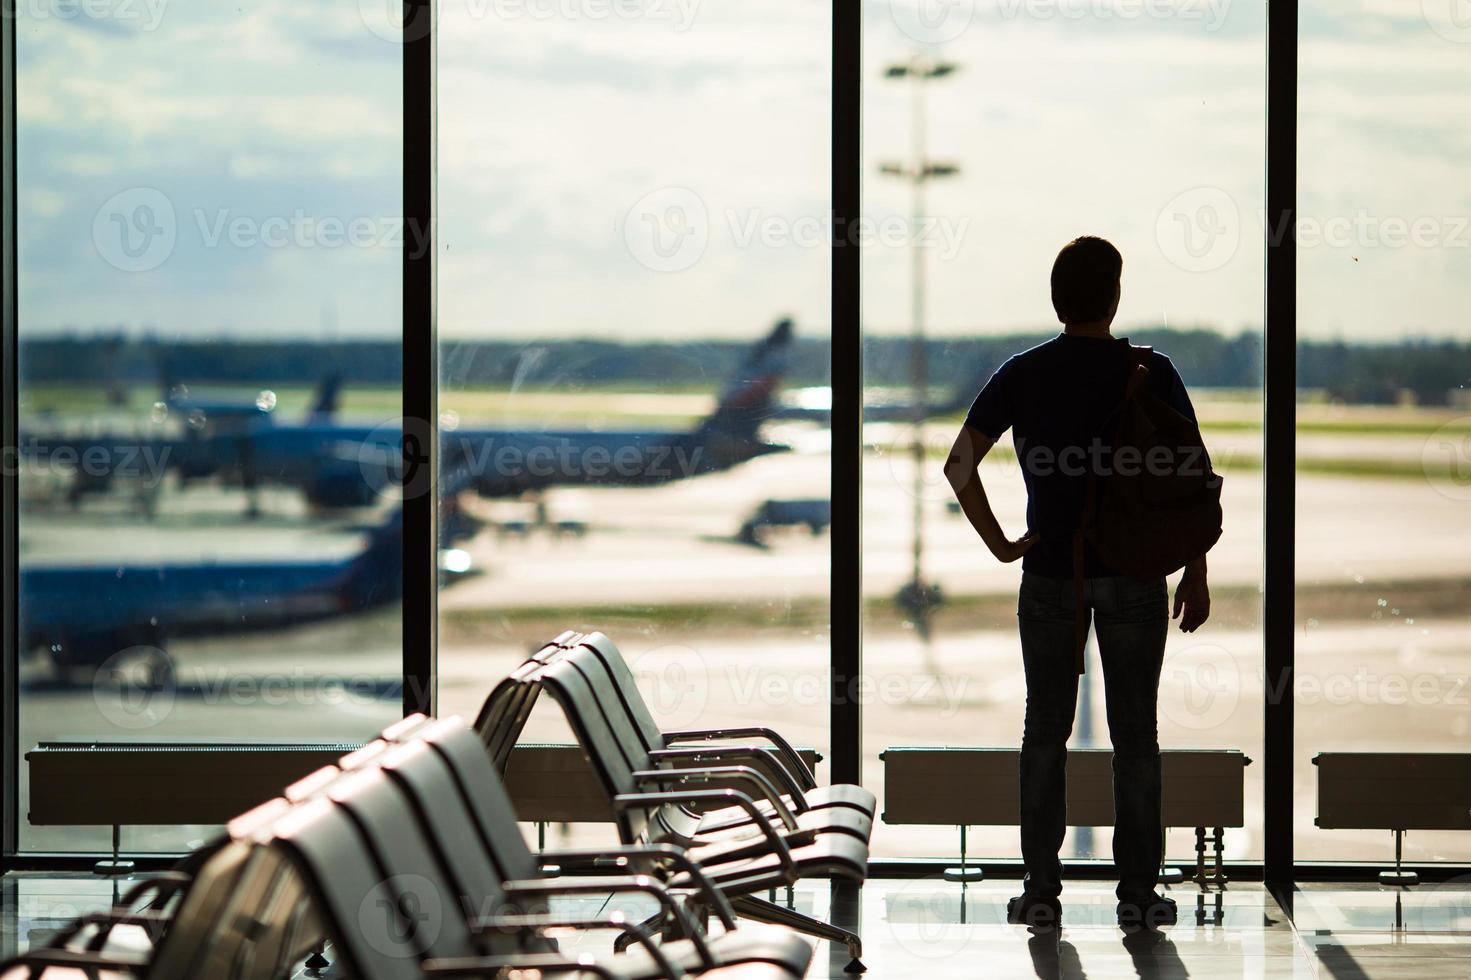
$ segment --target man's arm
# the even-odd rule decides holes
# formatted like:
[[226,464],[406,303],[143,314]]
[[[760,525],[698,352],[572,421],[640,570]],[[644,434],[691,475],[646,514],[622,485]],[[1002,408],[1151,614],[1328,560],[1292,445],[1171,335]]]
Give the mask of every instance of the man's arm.
[[1005,563],[1013,562],[1022,557],[1035,541],[1035,535],[1030,531],[1014,541],[1007,538],[993,512],[979,477],[978,466],[994,444],[994,440],[967,425],[963,425],[944,466],[944,471],[967,519],[996,558]]
[[1207,620],[1210,612],[1210,598],[1207,582],[1206,557],[1202,555],[1187,565],[1176,589],[1172,618],[1180,618],[1180,629],[1184,632],[1193,632]]

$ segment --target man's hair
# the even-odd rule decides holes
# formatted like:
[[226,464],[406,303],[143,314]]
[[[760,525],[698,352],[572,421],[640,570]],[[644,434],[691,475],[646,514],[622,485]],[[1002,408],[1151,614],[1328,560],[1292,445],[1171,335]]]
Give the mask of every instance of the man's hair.
[[1068,243],[1058,254],[1051,273],[1051,296],[1057,315],[1064,324],[1097,320],[1106,316],[1115,298],[1122,271],[1122,256],[1112,244],[1100,237],[1082,236]]

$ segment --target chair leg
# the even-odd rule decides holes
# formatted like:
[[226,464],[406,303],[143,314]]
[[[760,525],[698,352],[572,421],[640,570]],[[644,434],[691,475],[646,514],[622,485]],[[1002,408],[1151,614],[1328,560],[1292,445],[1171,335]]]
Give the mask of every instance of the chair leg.
[[[664,934],[664,914],[662,910],[637,925],[637,931],[653,934]],[[614,942],[614,952],[620,954],[626,951],[636,940],[633,934],[625,932],[618,935]],[[667,935],[662,936],[666,939],[671,938]]]
[[861,973],[867,970],[861,961],[862,951],[862,940],[857,934],[780,905],[752,896],[732,897],[732,906],[738,915],[758,921],[784,926],[818,938],[845,943],[852,961],[845,968],[846,973]]
[[324,955],[327,941],[323,940],[317,944],[313,951],[305,961],[304,966],[309,972],[308,976],[316,976],[332,965]]

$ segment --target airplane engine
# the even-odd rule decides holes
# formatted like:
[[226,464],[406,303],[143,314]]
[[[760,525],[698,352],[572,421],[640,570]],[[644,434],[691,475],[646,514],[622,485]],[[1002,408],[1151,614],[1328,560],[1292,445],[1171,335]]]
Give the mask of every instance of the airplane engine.
[[370,506],[378,502],[380,498],[376,488],[370,484],[359,465],[324,465],[306,488],[306,496],[309,503],[315,507],[325,509],[343,509]]

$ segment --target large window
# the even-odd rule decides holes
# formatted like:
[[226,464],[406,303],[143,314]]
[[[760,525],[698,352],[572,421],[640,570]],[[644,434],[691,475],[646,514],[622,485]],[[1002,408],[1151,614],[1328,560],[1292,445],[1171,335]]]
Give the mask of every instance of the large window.
[[[20,562],[20,751],[46,741],[333,741],[367,736],[400,713],[400,535],[393,506],[371,480],[400,413],[401,46],[368,31],[354,2],[306,6],[274,1],[254,4],[18,4],[18,55]],[[107,829],[22,825],[19,844],[24,850],[105,850]],[[201,840],[205,827],[125,828],[124,850],[176,851]],[[22,773],[19,813],[43,791]]]
[[[1262,248],[1265,23],[1262,7],[1142,6],[1061,3],[949,8],[948,18],[898,5],[868,18],[865,35],[865,210],[876,226],[906,231],[864,253],[865,383],[870,409],[864,432],[865,660],[871,671],[897,672],[906,682],[876,685],[903,695],[874,701],[865,718],[865,781],[877,789],[883,779],[878,754],[892,745],[1020,746],[1025,689],[1015,618],[1020,566],[996,563],[956,508],[940,466],[973,397],[1003,360],[1058,333],[1047,278],[1060,246],[1082,233],[1107,236],[1124,254],[1124,295],[1114,333],[1170,354],[1192,392],[1207,442],[1225,479],[1225,535],[1210,558],[1215,607],[1211,624],[1194,635],[1171,633],[1161,687],[1160,740],[1165,748],[1232,748],[1260,757],[1261,408]],[[981,469],[1000,522],[1016,536],[1026,529],[1026,495],[1007,434]],[[953,856],[958,842],[952,829],[880,825],[874,848],[882,856]],[[1108,747],[1100,668],[1090,641],[1090,667],[1082,681],[1073,747]],[[1259,783],[1248,768],[1248,827],[1227,832],[1227,852],[1235,859],[1260,856]],[[1013,856],[1018,852],[1016,828],[974,828],[969,843],[976,855]],[[1070,833],[1064,856],[1108,857],[1108,834],[1082,827]],[[914,403],[917,377],[927,411],[919,437],[905,407]],[[1178,856],[1194,853],[1183,835],[1168,842]],[[924,361],[914,360],[916,328],[925,335]]]
[[[539,6],[442,4],[439,51],[439,316],[443,479],[463,534],[455,545],[478,574],[440,591],[439,703],[442,711],[474,715],[493,684],[533,648],[567,629],[607,631],[631,661],[667,727],[712,727],[761,722],[827,754],[829,433],[784,410],[793,393],[821,403],[828,386],[830,22],[826,3],[714,0],[700,4],[568,5],[555,14]],[[532,719],[527,738],[569,740],[556,709],[545,703]]]
[[[1465,181],[1465,114],[1471,106],[1471,24],[1455,16],[1455,4],[1346,5],[1317,0],[1304,5],[1301,27],[1300,206],[1297,239],[1299,339],[1296,742],[1295,773],[1304,800],[1296,815],[1298,859],[1387,861],[1392,854],[1389,832],[1314,829],[1315,754],[1330,751],[1465,752],[1471,733],[1465,650],[1467,586],[1471,557],[1463,546],[1467,508],[1471,353],[1465,320],[1471,250],[1471,197]],[[1405,839],[1405,857],[1412,862],[1471,859],[1465,835],[1414,831]]]

